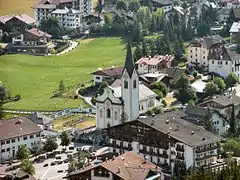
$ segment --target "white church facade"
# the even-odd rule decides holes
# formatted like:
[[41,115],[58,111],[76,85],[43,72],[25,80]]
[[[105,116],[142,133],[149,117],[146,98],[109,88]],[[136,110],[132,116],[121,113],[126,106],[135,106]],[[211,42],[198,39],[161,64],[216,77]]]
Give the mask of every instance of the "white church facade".
[[129,121],[134,120],[138,118],[140,113],[143,113],[150,109],[156,106],[156,97],[157,95],[146,86],[139,81],[139,77],[133,61],[131,46],[129,42],[127,52],[124,69],[121,78],[116,80],[112,85],[105,88],[103,93],[96,98],[96,106],[97,110],[96,115],[96,129],[103,129]]

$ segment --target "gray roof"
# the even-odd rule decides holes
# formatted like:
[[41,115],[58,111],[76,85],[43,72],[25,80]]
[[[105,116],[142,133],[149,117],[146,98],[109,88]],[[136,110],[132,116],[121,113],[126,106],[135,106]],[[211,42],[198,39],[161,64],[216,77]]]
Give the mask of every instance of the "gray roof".
[[211,59],[218,60],[222,60],[235,61],[240,59],[240,54],[236,53],[236,52],[231,50],[231,49],[224,46],[223,47],[213,51],[214,52],[209,53],[208,58]]
[[233,14],[236,19],[240,18],[240,8],[233,8]]
[[55,14],[77,14],[81,13],[81,11],[72,9],[73,8],[69,9],[66,7],[63,9],[57,9],[50,13]]
[[211,46],[218,43],[224,44],[227,42],[219,35],[213,35],[215,36],[210,36],[201,38],[197,38],[191,41],[191,44],[197,44],[195,43],[199,44],[199,43],[203,45],[203,47],[207,48],[205,49],[210,49]]
[[226,16],[230,15],[231,9],[227,8],[223,8],[221,9],[216,13],[219,15],[226,15]]
[[42,113],[36,112],[31,115],[27,117],[29,118],[29,119],[37,124],[39,124],[43,125],[52,123],[52,119],[50,117],[40,114]]
[[[221,137],[213,133],[208,131],[203,128],[193,124],[187,121],[182,119],[182,117],[186,114],[181,110],[177,110],[179,111],[173,111],[169,112],[149,118],[143,119],[139,119],[139,121],[152,127],[162,132],[162,133],[169,134],[169,136],[174,138],[192,147],[200,146],[203,145],[207,144],[221,141],[222,139]],[[191,133],[194,132],[194,134]]]
[[240,105],[240,97],[235,95],[236,94],[231,94],[233,95],[221,95],[217,96],[210,100],[204,102],[198,105],[202,106],[206,106],[208,103],[213,102],[214,102],[224,107],[230,106],[230,105],[234,104],[236,106]]
[[54,5],[50,4],[45,4],[47,5],[43,4],[38,4],[36,5],[32,8],[39,9],[39,8],[43,9],[41,8],[46,9],[55,9],[56,7],[56,5],[52,4]]
[[129,41],[127,45],[127,50],[125,62],[124,69],[126,69],[128,73],[128,74],[131,78],[133,72],[135,68],[135,64],[134,63],[132,53],[131,44]]

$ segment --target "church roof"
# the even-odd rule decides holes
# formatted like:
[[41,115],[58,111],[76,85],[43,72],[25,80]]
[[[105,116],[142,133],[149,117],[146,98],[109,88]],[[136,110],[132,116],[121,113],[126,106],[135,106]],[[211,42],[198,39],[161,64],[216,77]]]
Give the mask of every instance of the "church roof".
[[[156,97],[157,95],[150,89],[145,85],[142,83],[140,83],[139,86],[139,101],[142,101],[152,97]],[[122,96],[121,89],[121,81],[120,79],[116,79],[112,84],[111,87],[114,91],[114,93],[116,97],[120,97]]]
[[135,68],[135,67],[132,54],[131,44],[129,41],[127,45],[127,50],[125,62],[124,69],[126,69],[128,73],[129,76],[131,77]]

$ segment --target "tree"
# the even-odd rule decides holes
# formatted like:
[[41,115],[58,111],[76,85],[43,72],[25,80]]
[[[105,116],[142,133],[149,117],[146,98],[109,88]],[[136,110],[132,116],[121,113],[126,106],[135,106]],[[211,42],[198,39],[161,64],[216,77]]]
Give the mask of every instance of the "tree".
[[141,47],[137,44],[136,48],[134,52],[134,56],[133,54],[134,58],[135,62],[136,61],[140,59],[143,55],[142,52]]
[[207,82],[206,88],[205,86],[204,91],[207,95],[212,97],[213,95],[218,93],[219,91],[218,86],[213,82],[209,82],[208,84]]
[[96,10],[97,13],[98,11],[99,16],[101,14],[103,7],[102,0],[98,0],[95,10]]
[[227,88],[231,87],[231,88],[239,81],[237,75],[234,73],[230,73],[225,79],[225,81]]
[[76,168],[75,164],[76,164],[74,159],[71,157],[70,159],[69,157],[68,170],[69,173],[75,170]]
[[40,154],[42,150],[40,145],[38,143],[34,143],[31,149],[31,153],[35,155],[36,156]]
[[142,45],[142,55],[145,56],[149,56],[150,55],[149,51],[149,47],[147,45],[146,40],[143,40]]
[[139,0],[131,0],[129,3],[129,7],[128,5],[129,10],[136,13],[140,7],[140,5]]
[[55,142],[55,138],[51,137],[47,137],[45,143],[44,141],[44,146],[43,147],[45,151],[50,152],[57,149],[58,147],[58,145],[56,141]]
[[194,89],[190,87],[186,87],[188,88],[181,88],[174,92],[174,96],[177,100],[183,104],[185,104],[192,100],[195,101],[196,99],[196,93]]
[[100,86],[98,90],[98,92],[101,96],[103,93],[105,88],[109,86],[108,82],[107,81],[103,81],[103,82]]
[[126,1],[124,0],[120,0],[117,2],[116,9],[119,10],[127,11],[127,6],[128,6]]
[[60,139],[61,137],[61,146],[68,146],[71,142],[70,136],[69,135],[67,131],[65,131],[61,134]]
[[174,88],[176,89],[183,88],[188,88],[190,86],[190,82],[188,78],[185,74],[181,74],[179,78],[175,80],[174,84]]
[[141,22],[139,22],[136,20],[135,19],[133,26],[133,39],[134,41],[139,42],[143,40],[143,28]]
[[237,132],[236,131],[237,129],[236,124],[235,109],[234,104],[232,104],[232,108],[231,117],[229,125],[230,125],[229,129],[229,133],[233,136],[236,135]]
[[65,90],[65,86],[63,80],[61,80],[59,84],[59,88],[57,89],[61,92],[64,92]]
[[109,27],[112,26],[113,20],[113,18],[111,14],[109,13],[105,13],[104,15],[104,19],[105,25]]
[[33,162],[30,161],[29,158],[27,159],[23,159],[21,162],[21,169],[25,172],[30,174],[33,175],[35,174],[35,167],[33,166]]
[[17,154],[16,152],[17,159],[21,160],[26,159],[30,158],[29,157],[29,149],[24,145],[20,145],[20,147],[18,149]]
[[168,88],[167,87],[163,82],[159,81],[160,82],[155,82],[150,85],[150,88],[153,89],[157,89],[162,92],[163,96],[166,96],[168,92]]
[[215,77],[213,80],[213,83],[216,84],[219,90],[219,93],[224,91],[226,89],[226,85],[223,79],[219,77]]
[[183,9],[187,9],[188,7],[188,6],[187,2],[183,2],[182,7]]
[[75,166],[77,169],[81,169],[82,168],[84,164],[81,154],[80,150],[77,154],[77,161],[75,162]]
[[39,28],[43,31],[44,31],[52,35],[53,38],[57,38],[62,35],[64,34],[64,30],[60,23],[58,18],[56,17],[49,16],[51,17],[47,17],[49,18],[45,20],[46,19],[41,20]]

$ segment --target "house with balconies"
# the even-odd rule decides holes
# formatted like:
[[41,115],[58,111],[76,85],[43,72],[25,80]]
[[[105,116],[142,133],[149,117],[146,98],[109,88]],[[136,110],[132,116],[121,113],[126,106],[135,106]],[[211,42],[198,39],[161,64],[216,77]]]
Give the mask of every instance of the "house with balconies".
[[52,45],[51,40],[51,35],[36,28],[31,28],[33,29],[26,30],[24,33],[17,36],[12,39],[12,43],[10,45],[9,43],[9,48],[10,52],[25,52],[31,54],[36,54],[43,55],[48,54],[49,51]]
[[108,128],[107,131],[109,138],[110,151],[114,153],[119,153],[121,154],[127,151],[133,151],[148,159],[151,162],[163,167],[173,168],[176,163],[185,164],[187,168],[195,166],[196,167],[213,164],[217,159],[217,152],[218,144],[222,139],[221,137],[187,121],[181,117],[185,115],[183,111],[172,111],[159,115],[154,116],[156,117],[141,118],[115,126]]

